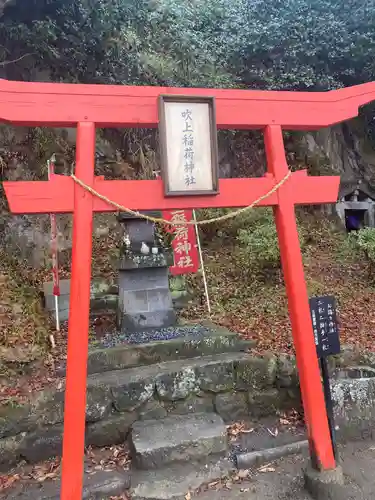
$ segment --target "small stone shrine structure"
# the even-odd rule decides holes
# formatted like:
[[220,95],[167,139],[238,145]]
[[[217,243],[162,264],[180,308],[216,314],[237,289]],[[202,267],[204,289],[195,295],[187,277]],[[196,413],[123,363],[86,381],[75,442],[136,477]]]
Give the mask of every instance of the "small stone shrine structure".
[[123,243],[121,253],[119,269],[119,293],[117,325],[122,332],[135,332],[147,329],[169,327],[175,325],[176,317],[173,307],[171,294],[169,288],[169,264],[165,250],[155,232],[155,225],[148,221],[122,212],[119,216],[119,221],[124,227]]
[[358,229],[365,227],[375,227],[375,190],[365,181],[361,180],[356,182],[341,183],[339,199],[336,205],[336,211],[340,219],[348,231],[352,230],[350,219],[354,217],[358,224]]

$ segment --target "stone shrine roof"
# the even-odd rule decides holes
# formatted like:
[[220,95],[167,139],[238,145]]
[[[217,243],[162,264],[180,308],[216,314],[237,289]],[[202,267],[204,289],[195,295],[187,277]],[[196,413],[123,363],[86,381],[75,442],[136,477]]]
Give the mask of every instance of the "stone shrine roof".
[[375,188],[366,181],[364,180],[354,180],[352,181],[342,181],[340,185],[339,192],[339,200],[343,199],[342,198],[352,194],[357,190],[361,192],[371,199],[375,200]]

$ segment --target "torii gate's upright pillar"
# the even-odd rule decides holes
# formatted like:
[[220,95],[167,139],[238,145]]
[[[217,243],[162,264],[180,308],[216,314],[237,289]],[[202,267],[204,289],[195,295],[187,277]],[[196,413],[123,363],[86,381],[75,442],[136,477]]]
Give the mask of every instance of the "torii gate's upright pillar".
[[[286,285],[290,317],[292,328],[298,370],[300,378],[300,384],[305,413],[305,420],[309,438],[310,454],[314,462],[320,467],[326,468],[327,464],[333,465],[332,446],[326,434],[327,430],[327,418],[324,399],[321,389],[321,382],[317,375],[319,371],[318,361],[312,329],[307,289],[304,277],[303,263],[293,200],[292,185],[286,184],[279,192],[279,200],[278,205],[274,207],[275,222],[278,236],[284,277]],[[265,143],[268,172],[272,174],[278,183],[288,172],[281,126],[268,126],[265,130]],[[325,409],[318,413],[317,408]]]
[[[89,332],[90,292],[91,270],[92,248],[93,197],[90,193],[86,192],[79,186],[74,185],[74,194],[73,240],[69,324],[67,355],[67,360],[76,360],[72,363],[67,363],[65,408],[64,413],[64,429],[61,498],[66,500],[82,498],[82,482],[84,462],[82,452],[78,453],[77,450],[84,450],[85,442],[85,427],[87,360]],[[96,136],[95,124],[91,122],[78,123],[77,130],[76,175],[88,185],[93,186]]]
[[[272,190],[288,173],[281,130],[315,129],[332,125],[357,115],[358,107],[375,99],[375,83],[324,93],[311,93],[141,87],[11,82],[0,80],[0,120],[15,125],[71,127],[78,127],[77,141],[76,176],[78,180],[119,205],[138,211],[188,209],[214,207],[244,207],[261,198],[258,206],[274,206],[281,256],[288,296],[289,309],[311,453],[316,466],[325,469],[335,468],[335,462],[330,436],[311,321],[294,208],[298,204],[336,203],[339,184],[339,177],[308,177],[305,171],[294,172],[276,193]],[[108,181],[94,175],[95,143],[95,127],[154,127],[158,126],[157,99],[164,94],[216,97],[217,107],[217,127],[223,129],[242,129],[257,128],[265,131],[268,174],[262,178],[220,179],[219,194],[213,196],[165,197],[162,180],[138,181]],[[73,213],[73,254],[65,406],[62,482],[61,500],[80,500],[82,496],[85,420],[90,284],[92,249],[92,224],[93,212],[117,211],[112,205],[95,196],[68,177],[53,175],[49,181],[5,182],[4,186],[11,213]]]

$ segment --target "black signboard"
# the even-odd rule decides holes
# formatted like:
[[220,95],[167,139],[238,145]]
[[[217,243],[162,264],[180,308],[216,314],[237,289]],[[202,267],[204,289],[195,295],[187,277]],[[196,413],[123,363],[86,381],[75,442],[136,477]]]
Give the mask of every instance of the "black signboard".
[[318,358],[324,358],[330,355],[336,355],[340,353],[340,344],[336,310],[336,302],[334,297],[330,296],[324,296],[322,297],[315,297],[310,299],[310,309],[314,335]]
[[339,458],[337,451],[333,406],[329,378],[328,362],[326,358],[330,355],[335,355],[340,353],[340,345],[336,309],[336,302],[334,297],[330,296],[324,296],[322,297],[315,297],[310,299],[310,309],[316,347],[317,353],[319,360],[323,382],[324,393],[333,451],[337,462]]

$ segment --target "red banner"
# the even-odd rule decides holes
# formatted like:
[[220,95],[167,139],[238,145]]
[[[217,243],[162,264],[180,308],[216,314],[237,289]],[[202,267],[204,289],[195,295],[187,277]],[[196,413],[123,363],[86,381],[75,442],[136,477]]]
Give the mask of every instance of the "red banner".
[[174,235],[172,242],[172,246],[174,259],[174,265],[169,268],[172,275],[178,275],[197,272],[199,268],[199,257],[195,229],[194,225],[181,224],[182,222],[191,221],[192,219],[192,210],[173,210],[171,211],[162,211],[162,217],[166,220],[177,223],[179,224],[169,226],[167,231]]

